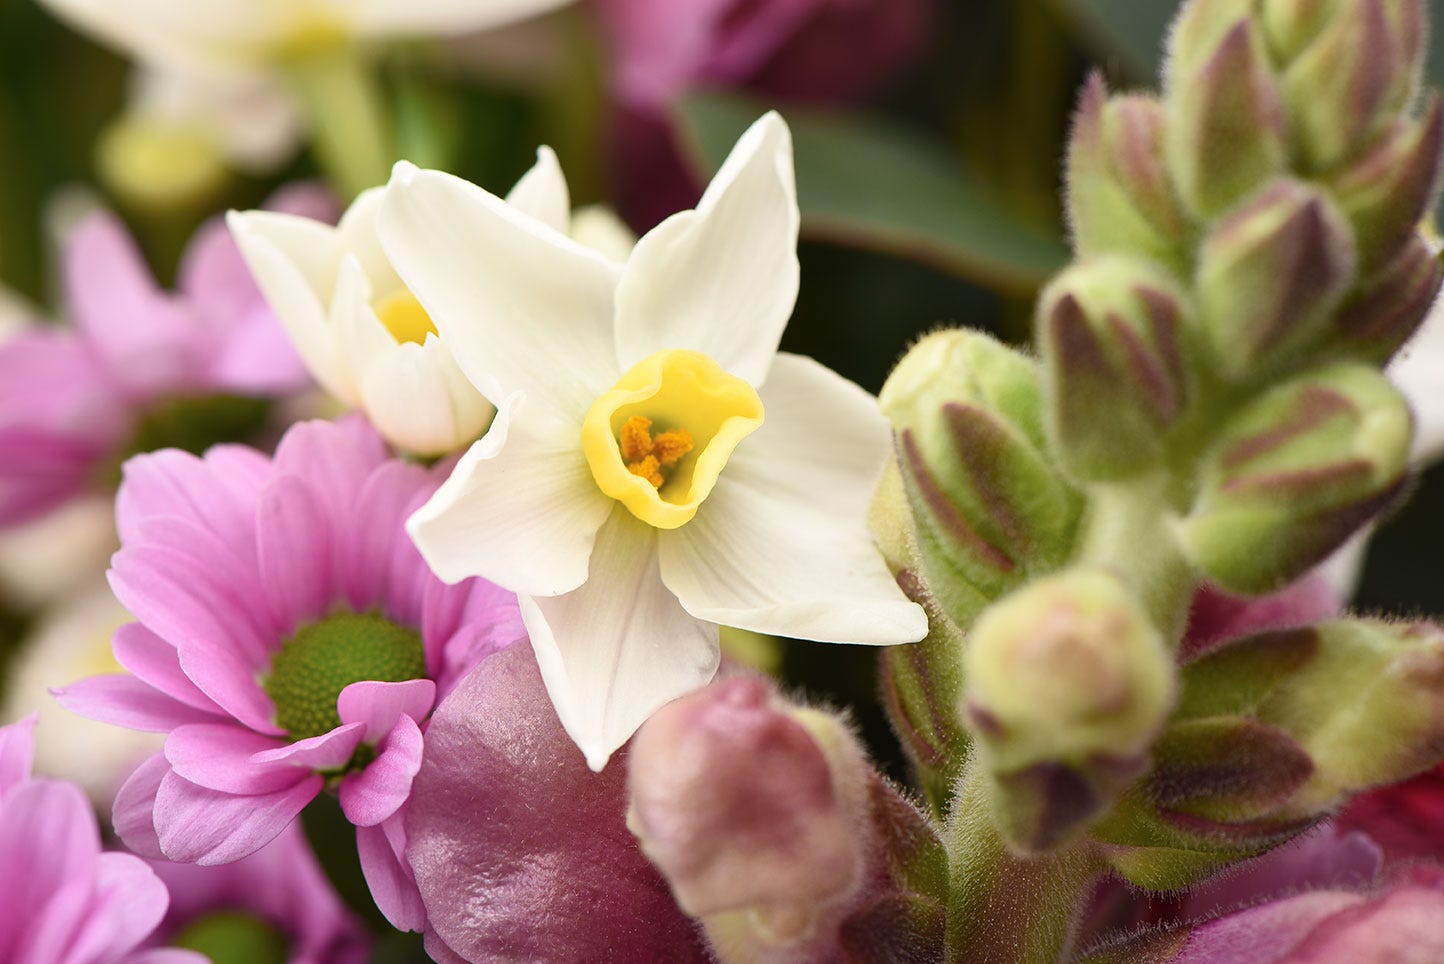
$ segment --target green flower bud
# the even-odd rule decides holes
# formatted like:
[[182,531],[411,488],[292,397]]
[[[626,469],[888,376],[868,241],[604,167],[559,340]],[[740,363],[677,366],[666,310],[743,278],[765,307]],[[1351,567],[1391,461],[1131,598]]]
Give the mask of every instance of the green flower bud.
[[[1181,37],[1175,51],[1168,97],[1167,159],[1180,195],[1196,217],[1206,220],[1218,215],[1285,170],[1289,154],[1287,121],[1258,27],[1246,17],[1234,23],[1206,56],[1198,54]],[[1186,16],[1178,32],[1185,35]]]
[[1415,233],[1377,276],[1367,282],[1335,319],[1330,341],[1352,356],[1381,365],[1406,343],[1427,316],[1439,292],[1444,267],[1428,243]]
[[1049,428],[1064,466],[1074,477],[1090,480],[1122,479],[1156,463],[1163,455],[1162,437],[1188,404],[1189,388],[1182,345],[1184,303],[1169,275],[1145,262],[1111,256],[1080,263],[1064,271],[1045,290],[1038,303],[1037,340],[1042,349],[1049,402]]
[[1327,171],[1349,158],[1391,119],[1408,106],[1417,90],[1422,57],[1425,17],[1420,0],[1341,0],[1333,4],[1321,31],[1288,64],[1283,73],[1282,88],[1297,156],[1308,173]]
[[1338,7],[1340,0],[1262,0],[1258,12],[1264,26],[1270,49],[1276,62],[1287,63],[1297,57],[1309,43],[1317,37]]
[[1067,206],[1075,250],[1084,257],[1110,253],[1137,254],[1180,267],[1189,224],[1177,200],[1163,160],[1163,136],[1166,120],[1162,104],[1150,97],[1130,96],[1109,100],[1102,76],[1095,72],[1085,85],[1071,134],[1067,165]]
[[945,612],[960,625],[968,625],[984,603],[1035,572],[1054,569],[1069,550],[1080,502],[1047,461],[1041,425],[1041,399],[1034,363],[977,331],[949,330],[925,337],[903,358],[883,388],[878,404],[895,426],[899,464],[916,525],[916,542],[924,581]]
[[1325,195],[1301,182],[1283,179],[1274,182],[1218,224],[1201,247],[1197,277],[1199,311],[1203,333],[1219,372],[1231,378],[1245,377],[1275,362],[1291,358],[1324,330],[1355,277],[1354,242],[1347,222]]
[[1172,706],[1175,670],[1164,641],[1125,585],[1109,571],[1083,569],[1038,580],[991,607],[976,624],[965,656],[966,694],[961,711],[973,730],[982,763],[993,776],[994,814],[1005,837],[1017,847],[1034,851],[1054,847],[1085,827],[1147,766],[1148,749]]
[[1165,88],[1170,89],[1186,80],[1213,54],[1229,32],[1255,12],[1258,0],[1189,0],[1182,7],[1169,36],[1167,61],[1164,71]]
[[1414,232],[1431,207],[1438,181],[1440,153],[1444,145],[1444,115],[1438,95],[1433,95],[1423,119],[1395,121],[1380,138],[1376,146],[1329,178],[1328,187],[1355,231],[1362,269],[1371,270],[1391,259]]
[[1323,559],[1394,498],[1402,487],[1412,435],[1411,417],[1404,399],[1377,370],[1348,362],[1321,369],[1276,386],[1253,402],[1231,420],[1200,468],[1201,488],[1191,515],[1181,524],[1184,553],[1213,581],[1229,591],[1259,595],[1286,584]]

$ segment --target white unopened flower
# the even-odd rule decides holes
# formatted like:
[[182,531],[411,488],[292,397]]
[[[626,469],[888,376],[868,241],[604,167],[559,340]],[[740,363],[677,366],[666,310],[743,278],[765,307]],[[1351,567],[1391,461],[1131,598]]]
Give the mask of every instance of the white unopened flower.
[[[377,239],[376,220],[385,189],[377,188],[360,195],[336,227],[301,217],[264,211],[231,214],[228,221],[252,272],[318,382],[344,403],[364,411],[384,436],[399,447],[423,456],[443,455],[472,442],[486,427],[495,409],[464,376],[428,316],[392,267]],[[516,185],[510,199],[522,210],[566,232],[573,228],[568,192],[553,152],[542,150],[534,167]],[[578,216],[577,227],[601,244],[628,246],[629,240],[607,232],[605,215]]]
[[597,769],[658,706],[711,680],[718,663],[718,624],[814,640],[883,644],[917,641],[927,632],[926,614],[899,591],[864,525],[871,491],[890,453],[890,432],[871,395],[809,359],[776,351],[798,289],[798,222],[790,134],[780,117],[770,113],[744,135],[695,210],[676,214],[643,237],[623,266],[489,193],[449,175],[398,164],[378,222],[390,259],[429,314],[469,379],[499,407],[497,419],[430,502],[412,517],[408,529],[433,569],[448,582],[479,574],[517,593],[542,673],[563,725]]

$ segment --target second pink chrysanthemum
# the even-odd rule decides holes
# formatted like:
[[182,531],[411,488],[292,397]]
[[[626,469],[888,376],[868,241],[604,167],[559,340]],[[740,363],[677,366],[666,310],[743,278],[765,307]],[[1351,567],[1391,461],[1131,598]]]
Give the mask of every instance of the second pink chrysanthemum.
[[110,573],[113,589],[139,621],[121,628],[114,641],[115,655],[130,674],[91,678],[60,693],[62,703],[80,713],[125,726],[168,733],[165,749],[140,767],[117,795],[115,827],[133,850],[182,862],[223,863],[245,857],[276,836],[326,787],[335,788],[347,818],[355,825],[362,864],[378,905],[395,926],[419,930],[425,917],[404,859],[406,802],[422,756],[422,729],[436,701],[482,656],[525,636],[514,597],[479,578],[449,587],[432,575],[404,532],[403,521],[440,485],[439,473],[391,458],[378,436],[362,420],[301,423],[286,434],[273,459],[244,447],[215,447],[202,459],[172,450],[128,462],[116,509],[122,545]]

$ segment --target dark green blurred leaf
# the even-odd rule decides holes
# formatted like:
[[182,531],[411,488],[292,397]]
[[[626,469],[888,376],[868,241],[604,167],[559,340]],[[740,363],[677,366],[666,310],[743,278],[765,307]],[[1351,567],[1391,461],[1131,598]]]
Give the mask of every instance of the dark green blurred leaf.
[[1079,34],[1110,73],[1147,86],[1156,85],[1168,28],[1180,4],[1177,0],[1054,0],[1064,13],[1072,19]]
[[[785,113],[793,132],[803,230],[808,236],[921,259],[942,269],[993,286],[1018,291],[1037,287],[1068,259],[1064,242],[1021,225],[943,152],[897,131],[857,118],[788,109]],[[689,99],[681,108],[682,125],[689,145],[706,171],[716,171],[742,131],[766,109],[756,102],[726,95],[703,95]]]

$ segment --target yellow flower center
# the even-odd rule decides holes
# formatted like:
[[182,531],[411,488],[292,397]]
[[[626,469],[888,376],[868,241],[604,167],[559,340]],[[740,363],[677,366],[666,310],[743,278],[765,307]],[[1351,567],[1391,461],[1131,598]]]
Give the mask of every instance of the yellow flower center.
[[399,344],[410,342],[424,345],[427,335],[438,333],[429,315],[408,288],[402,287],[376,303],[374,309],[378,318]]
[[689,521],[709,494],[736,446],[763,423],[763,403],[749,384],[725,372],[708,356],[687,350],[667,350],[653,354],[634,365],[611,389],[596,400],[585,418],[582,430],[583,449],[596,483],[605,494],[622,502],[635,517],[657,528],[674,529]]

